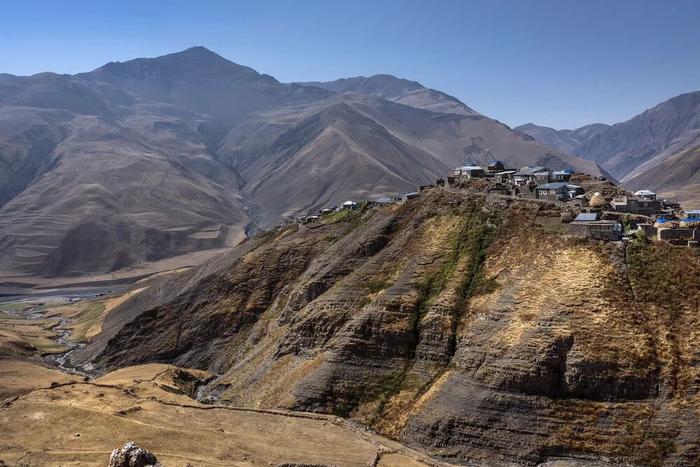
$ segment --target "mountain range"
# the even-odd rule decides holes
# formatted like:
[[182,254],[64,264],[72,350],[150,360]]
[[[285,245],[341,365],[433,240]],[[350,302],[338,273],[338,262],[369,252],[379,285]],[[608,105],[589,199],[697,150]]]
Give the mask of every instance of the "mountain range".
[[387,74],[321,83],[282,83],[272,77],[234,63],[201,46],[170,55],[109,63],[91,72],[72,75],[45,73],[29,76],[0,75],[0,282],[26,284],[40,276],[54,280],[90,276],[93,280],[145,274],[150,263],[164,269],[197,262],[241,241],[248,233],[342,201],[416,190],[418,184],[430,183],[464,161],[484,162],[496,158],[514,167],[535,163],[601,175],[598,165],[543,144],[477,112],[450,95]]
[[674,97],[626,121],[612,125],[600,124],[588,125],[575,130],[557,130],[532,124],[523,125],[515,129],[529,135],[548,146],[595,162],[631,189],[650,189],[682,202],[691,207],[700,207],[700,115],[700,92],[693,92]]

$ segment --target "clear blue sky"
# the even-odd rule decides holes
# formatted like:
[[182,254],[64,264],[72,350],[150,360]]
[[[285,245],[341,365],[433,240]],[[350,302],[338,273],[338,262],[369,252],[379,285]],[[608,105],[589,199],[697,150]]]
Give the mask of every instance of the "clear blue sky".
[[70,73],[91,70],[109,61],[164,54],[201,44],[236,62],[247,65],[284,81],[321,80],[378,73],[391,73],[448,92],[479,111],[513,126],[530,121],[558,128],[570,128],[593,122],[612,123],[625,120],[645,109],[682,92],[700,90],[700,0],[516,0],[444,1],[380,0],[308,1],[300,0],[253,2],[219,1],[60,1],[4,0],[0,17],[0,72],[26,75],[43,71]]

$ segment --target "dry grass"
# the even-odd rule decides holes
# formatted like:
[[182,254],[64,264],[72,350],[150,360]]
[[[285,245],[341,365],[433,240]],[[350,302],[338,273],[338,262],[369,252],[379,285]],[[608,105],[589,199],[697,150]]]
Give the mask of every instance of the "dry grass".
[[[0,413],[4,430],[0,445],[0,460],[15,466],[20,459],[30,465],[105,465],[112,450],[130,440],[154,452],[163,465],[184,465],[188,462],[198,466],[244,465],[276,465],[286,463],[362,466],[370,464],[379,451],[399,450],[380,465],[425,465],[412,451],[382,438],[352,429],[330,417],[283,412],[228,409],[202,405],[177,392],[179,386],[171,384],[173,375],[191,372],[164,365],[148,365],[121,370],[89,383],[80,383],[35,391],[16,400]],[[206,376],[195,371],[194,377]]]

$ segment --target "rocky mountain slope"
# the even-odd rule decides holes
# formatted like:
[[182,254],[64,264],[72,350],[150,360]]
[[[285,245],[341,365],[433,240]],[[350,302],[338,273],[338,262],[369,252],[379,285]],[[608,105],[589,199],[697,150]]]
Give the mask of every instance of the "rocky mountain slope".
[[[692,183],[682,190],[682,181],[696,176],[698,168],[691,155],[700,145],[700,91],[680,95],[651,108],[629,120],[610,126],[598,124],[586,126],[576,130],[556,130],[531,124],[515,128],[549,146],[594,161],[618,179],[634,188],[651,187],[668,196],[700,206],[700,193]],[[653,175],[663,173],[686,174],[677,178],[668,176],[659,179]]]
[[108,279],[113,272],[120,277],[155,261],[167,261],[170,268],[198,260],[191,254],[235,245],[250,231],[348,199],[416,190],[417,185],[432,181],[466,158],[482,161],[496,157],[510,164],[546,163],[556,168],[569,167],[597,175],[596,165],[558,152],[473,111],[455,99],[412,82],[391,77],[351,78],[344,86],[288,84],[229,61],[202,47],[156,58],[110,63],[93,71],[72,76],[47,73],[26,77],[0,75],[0,283],[32,282],[36,276],[63,278],[88,274]]
[[550,147],[555,148],[570,154],[576,154],[587,141],[592,138],[608,129],[611,126],[604,124],[593,124],[582,127],[575,130],[558,130],[548,127],[540,126],[530,123],[516,127],[515,129],[535,138],[537,140]]
[[217,375],[200,394],[233,405],[286,408],[335,414],[356,419],[399,441],[424,447],[434,455],[458,461],[538,463],[562,457],[624,461],[646,465],[690,465],[700,454],[698,428],[698,292],[700,257],[690,251],[659,244],[602,245],[569,238],[539,227],[543,219],[560,214],[543,203],[437,190],[404,205],[335,214],[307,227],[294,225],[248,240],[226,257],[173,277],[125,302],[108,316],[101,335],[74,359],[74,363],[92,362],[103,370],[158,360],[207,370]]
[[426,88],[419,83],[384,74],[367,77],[361,76],[350,78],[342,78],[337,80],[325,82],[306,82],[297,84],[320,88],[339,93],[357,93],[377,97],[413,107],[443,113],[453,113],[463,115],[479,115],[478,113],[454,97],[434,89]]

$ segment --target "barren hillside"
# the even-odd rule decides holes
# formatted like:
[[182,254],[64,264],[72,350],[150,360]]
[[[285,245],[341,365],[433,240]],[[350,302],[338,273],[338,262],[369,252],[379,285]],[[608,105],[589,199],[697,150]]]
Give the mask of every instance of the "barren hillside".
[[384,75],[367,78],[351,78],[338,85],[285,84],[245,66],[236,64],[202,47],[158,57],[109,63],[91,72],[71,76],[46,73],[25,77],[0,74],[0,286],[47,284],[138,276],[162,269],[191,265],[223,248],[236,245],[246,234],[345,200],[414,191],[418,185],[431,182],[468,158],[482,162],[496,158],[516,166],[545,163],[555,168],[569,167],[593,174],[601,173],[595,164],[560,153],[475,112],[456,99],[413,82]]
[[219,375],[207,384],[202,396],[221,402],[256,407],[278,407],[334,414],[356,419],[397,440],[422,446],[437,456],[462,461],[538,463],[561,457],[583,456],[590,460],[607,458],[647,465],[690,465],[700,454],[698,442],[698,291],[700,260],[695,251],[660,245],[590,243],[542,230],[537,222],[551,213],[544,204],[439,191],[400,206],[340,213],[308,227],[295,225],[255,238],[227,257],[162,283],[157,294],[141,294],[112,311],[111,317],[129,311],[129,321],[106,319],[104,335],[75,358],[75,363],[93,361],[104,370],[158,360],[207,370]]

